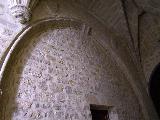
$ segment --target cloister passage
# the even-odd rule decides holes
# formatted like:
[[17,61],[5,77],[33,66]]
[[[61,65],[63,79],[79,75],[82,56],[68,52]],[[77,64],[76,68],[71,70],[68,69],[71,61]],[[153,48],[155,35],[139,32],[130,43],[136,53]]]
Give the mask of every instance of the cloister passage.
[[154,70],[151,76],[150,81],[150,94],[156,109],[159,116],[160,116],[160,101],[159,103],[160,99],[160,64],[158,64]]

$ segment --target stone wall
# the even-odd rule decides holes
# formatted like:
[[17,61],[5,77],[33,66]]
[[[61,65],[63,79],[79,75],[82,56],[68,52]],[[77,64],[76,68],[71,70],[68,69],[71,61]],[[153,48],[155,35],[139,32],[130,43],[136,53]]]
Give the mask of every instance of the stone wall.
[[[93,0],[86,0],[85,2],[81,0],[41,0],[33,11],[31,21],[23,25],[15,21],[11,16],[7,8],[7,2],[1,2],[0,10],[6,11],[4,15],[0,15],[0,25],[2,26],[0,36],[1,49],[0,56],[2,62],[0,62],[1,74],[1,82],[0,87],[2,94],[0,97],[0,117],[2,120],[19,119],[33,120],[31,119],[54,120],[91,120],[90,104],[105,105],[109,107],[110,120],[152,120],[150,119],[158,120],[158,119],[146,90],[146,82],[143,74],[144,74],[140,67],[139,57],[136,52],[139,49],[138,44],[138,36],[136,31],[138,28],[138,16],[139,12],[135,5],[131,0],[123,2],[119,0],[101,0],[97,1]],[[34,28],[41,21],[46,21],[47,24],[43,24]],[[130,10],[130,5],[134,10]],[[47,20],[53,19],[49,22],[48,24]]]
[[127,81],[125,76],[116,65],[114,58],[110,54],[109,50],[105,49],[97,42],[98,40],[92,35],[90,33],[86,34],[83,32],[84,28],[84,25],[71,24],[66,22],[62,24],[56,23],[59,25],[53,25],[53,28],[48,30],[43,29],[40,33],[33,34],[25,38],[21,44],[16,48],[17,50],[12,59],[12,65],[10,69],[7,73],[10,76],[6,76],[5,81],[2,81],[3,90],[2,103],[2,119],[14,119],[12,120],[23,119],[29,120],[33,119],[62,120],[67,120],[71,119],[76,120],[91,120],[90,104],[105,105],[111,107],[111,112],[115,111],[112,117],[110,115],[111,119],[116,120],[114,115],[118,116],[117,120],[140,120],[144,119],[138,102],[132,89]]

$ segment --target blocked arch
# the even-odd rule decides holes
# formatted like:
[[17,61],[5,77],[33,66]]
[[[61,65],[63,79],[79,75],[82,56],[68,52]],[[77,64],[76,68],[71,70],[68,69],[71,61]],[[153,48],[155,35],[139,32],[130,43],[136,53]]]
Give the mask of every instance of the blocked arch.
[[[6,119],[5,116],[2,111],[5,111],[3,110],[7,108],[3,107],[9,103],[6,103],[6,101],[10,98],[6,98],[6,93],[8,94],[7,88],[8,84],[7,86],[8,81],[11,82],[8,78],[8,73],[10,73],[10,66],[12,66],[16,60],[17,58],[15,57],[18,52],[23,48],[29,45],[30,43],[30,38],[34,36],[34,35],[42,32],[46,30],[52,29],[62,29],[70,27],[70,28],[77,29],[81,29],[83,26],[83,22],[79,21],[79,20],[63,18],[56,18],[58,19],[52,18],[48,18],[46,19],[40,20],[33,23],[22,30],[22,32],[16,37],[7,54],[2,65],[0,73],[1,74],[0,79],[0,89],[2,93],[0,96],[0,119],[4,120]],[[10,115],[13,113],[9,113]],[[13,95],[14,97],[16,96],[14,95]],[[13,100],[15,99],[13,98],[12,98]],[[15,93],[16,95],[16,90]],[[7,99],[2,99],[5,98]],[[11,112],[10,110],[9,112]]]
[[[5,83],[5,79],[9,76],[7,74],[10,70],[10,66],[15,62],[13,62],[16,58],[15,59],[15,54],[20,50],[23,45],[23,42],[27,40],[27,38],[29,38],[34,35],[35,31],[37,32],[35,33],[41,32],[42,29],[47,29],[55,27],[61,28],[70,27],[75,27],[73,28],[77,29],[85,24],[81,21],[76,19],[60,18],[54,19],[56,18],[49,18],[41,20],[35,22],[32,24],[28,26],[19,34],[15,40],[6,56],[2,66],[1,68],[0,75],[1,73],[0,80],[0,88],[2,91],[2,95],[0,97],[0,101],[1,103],[4,91],[3,90],[5,86],[3,86],[3,83]],[[141,96],[137,96],[140,94],[136,91],[139,91],[137,87],[133,83],[133,81],[129,81],[141,105],[143,106],[144,103],[142,103]],[[108,49],[110,50],[113,55],[114,53],[114,57],[117,57],[117,62],[119,65],[122,64],[124,65],[123,61],[122,61],[118,55],[115,54],[113,50],[109,47]],[[142,109],[142,110],[145,115],[146,113],[146,111],[143,111],[145,109]],[[127,69],[126,65],[125,68],[126,69]],[[1,118],[1,114],[0,112],[0,116]],[[124,67],[123,65],[122,69]],[[128,75],[131,76],[133,75]]]

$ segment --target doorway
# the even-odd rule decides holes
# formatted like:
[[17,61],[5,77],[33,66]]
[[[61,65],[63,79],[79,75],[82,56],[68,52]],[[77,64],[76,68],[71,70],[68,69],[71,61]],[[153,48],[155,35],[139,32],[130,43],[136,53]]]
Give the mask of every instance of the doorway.
[[149,89],[150,95],[151,97],[157,112],[160,118],[160,64],[158,64],[152,73],[151,77],[150,78]]
[[108,106],[107,108],[107,106],[99,105],[90,105],[91,114],[92,116],[92,120],[109,120]]

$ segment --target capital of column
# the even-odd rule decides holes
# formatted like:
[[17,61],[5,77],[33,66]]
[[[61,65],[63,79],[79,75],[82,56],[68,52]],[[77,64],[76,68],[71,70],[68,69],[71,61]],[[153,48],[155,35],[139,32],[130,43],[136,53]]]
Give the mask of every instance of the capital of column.
[[25,23],[30,20],[31,16],[31,11],[38,1],[39,0],[8,0],[9,4],[9,9],[11,13],[15,18],[16,20],[23,24],[24,23]]

